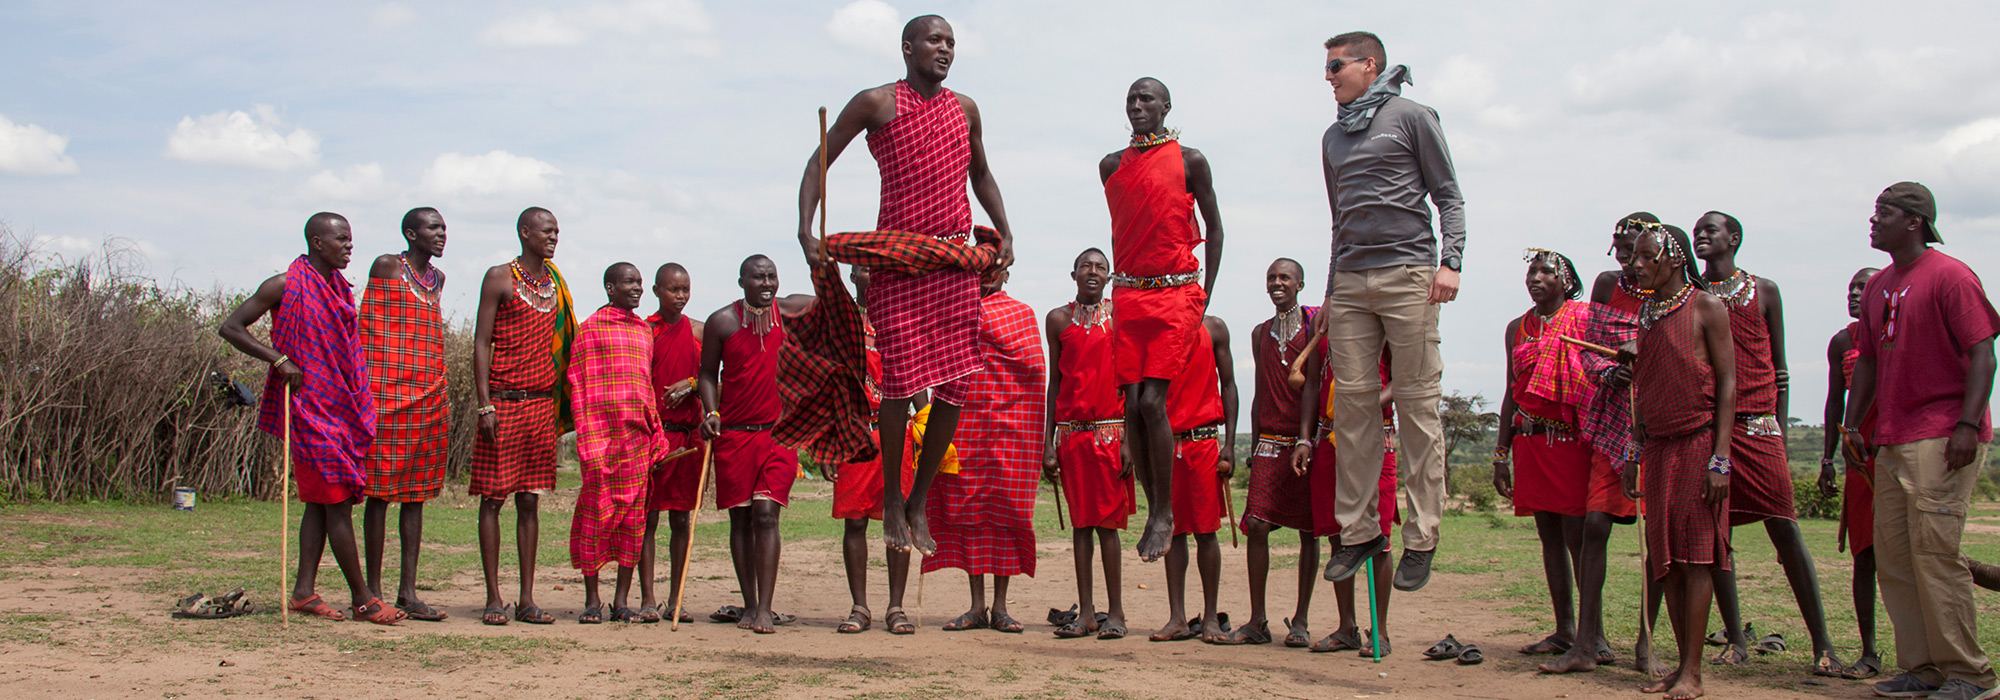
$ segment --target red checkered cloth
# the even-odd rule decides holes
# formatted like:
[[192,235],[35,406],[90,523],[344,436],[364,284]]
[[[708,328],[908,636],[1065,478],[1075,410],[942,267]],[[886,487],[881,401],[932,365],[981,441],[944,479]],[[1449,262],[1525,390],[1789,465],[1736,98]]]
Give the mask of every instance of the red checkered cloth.
[[628,310],[605,305],[581,325],[572,345],[567,375],[575,420],[582,481],[572,525],[570,545],[572,567],[589,574],[614,561],[621,566],[636,566],[647,513],[648,475],[652,466],[666,456],[669,448],[658,417],[656,393],[650,378],[652,331],[645,321]]
[[1292,365],[1311,338],[1311,326],[1318,307],[1301,306],[1301,322],[1289,339],[1273,337],[1274,319],[1268,319],[1252,329],[1251,338],[1256,384],[1252,407],[1254,442],[1248,463],[1250,482],[1241,525],[1246,529],[1251,518],[1308,533],[1313,532],[1314,520],[1310,475],[1294,474],[1290,461],[1293,442],[1286,438],[1297,438],[1303,388],[1292,387],[1289,382]]
[[805,314],[784,321],[790,336],[778,355],[777,382],[785,413],[771,433],[782,445],[807,451],[819,463],[843,464],[877,458],[878,449],[871,430],[872,412],[866,387],[868,369],[864,335],[866,330],[862,312],[839,277],[838,265],[814,267],[812,277],[817,301]]
[[532,398],[516,401],[500,399],[501,391],[554,392],[558,379],[558,367],[551,349],[557,340],[558,313],[538,311],[511,292],[499,302],[494,318],[492,362],[489,374],[489,390],[499,426],[492,440],[475,433],[469,493],[497,499],[517,493],[553,490],[556,481],[555,447],[560,433],[556,398]]
[[1776,413],[1778,392],[1770,330],[1763,312],[1763,299],[1757,292],[1758,277],[1745,274],[1744,286],[1734,299],[1725,301],[1730,313],[1730,323],[1736,358],[1737,413],[1732,440],[1732,458],[1735,464],[1732,475],[1730,500],[1732,525],[1748,524],[1772,518],[1791,520],[1796,518],[1793,487],[1785,442],[1781,434],[1752,435],[1745,415],[1770,415]]
[[1033,514],[1044,446],[1041,439],[1046,399],[1046,365],[1035,312],[1025,304],[1001,292],[984,298],[980,339],[984,352],[984,368],[973,376],[955,440],[962,467],[957,475],[940,475],[927,502],[927,517],[939,551],[924,560],[923,572],[958,567],[973,575],[1034,575],[1036,559]]
[[878,270],[893,270],[912,275],[920,275],[947,270],[962,270],[984,272],[992,268],[1000,259],[1000,237],[994,229],[983,226],[973,226],[976,245],[968,246],[930,235],[894,230],[837,233],[828,237],[825,250],[836,261]]
[[1724,301],[1730,312],[1730,329],[1735,344],[1737,397],[1736,410],[1739,414],[1775,414],[1777,410],[1778,387],[1770,330],[1763,312],[1763,299],[1756,289],[1761,279],[1746,273],[1742,289],[1733,299]]
[[[361,493],[368,478],[363,462],[376,432],[375,404],[369,390],[367,363],[359,341],[352,287],[341,274],[324,275],[312,266],[307,255],[297,257],[284,273],[285,287],[279,305],[271,311],[271,345],[304,374],[302,386],[291,395],[290,424],[291,451],[296,470],[316,471],[327,484],[344,488],[350,497]],[[258,428],[276,437],[286,435],[284,385],[275,365],[268,372],[260,408]]]
[[1702,499],[1702,486],[1706,480],[1706,466],[1712,453],[1715,403],[1715,371],[1707,358],[1695,311],[1685,303],[1640,333],[1634,383],[1639,427],[1634,431],[1643,437],[1641,464],[1648,546],[1652,556],[1651,571],[1655,578],[1664,576],[1670,563],[1708,564],[1728,568],[1728,503],[1711,506]]
[[[1608,456],[1613,467],[1621,473],[1628,456],[1636,456],[1636,447],[1631,440],[1631,395],[1629,388],[1623,391],[1613,390],[1596,391],[1584,411],[1580,428],[1596,452]],[[1635,314],[1617,305],[1592,304],[1588,323],[1581,339],[1609,348],[1620,348],[1636,340],[1640,331]],[[1600,382],[1605,373],[1616,366],[1616,360],[1591,351],[1577,355],[1578,362],[1591,381]]]
[[440,494],[446,477],[449,419],[444,343],[444,322],[439,308],[410,289],[408,281],[400,277],[389,279],[370,278],[359,313],[359,333],[369,369],[370,390],[376,406],[377,433],[366,459],[368,482],[364,495],[389,502],[424,502]]

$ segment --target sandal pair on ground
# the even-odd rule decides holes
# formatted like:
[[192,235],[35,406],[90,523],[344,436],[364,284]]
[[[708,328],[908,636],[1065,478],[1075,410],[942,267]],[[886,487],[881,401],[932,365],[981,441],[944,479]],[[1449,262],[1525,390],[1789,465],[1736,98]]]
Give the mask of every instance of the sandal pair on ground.
[[1020,633],[1025,629],[1024,625],[1005,613],[989,617],[990,609],[983,609],[978,611],[970,611],[962,614],[941,626],[942,631],[964,631],[978,629],[990,629],[1005,633]]
[[244,598],[245,589],[237,588],[219,598],[209,598],[205,594],[198,592],[176,602],[176,611],[171,616],[178,619],[222,619],[261,612]]
[[1114,640],[1123,638],[1130,632],[1122,622],[1113,624],[1108,613],[1095,611],[1090,622],[1079,621],[1078,607],[1073,605],[1066,611],[1050,608],[1047,620],[1049,624],[1055,627],[1054,636],[1060,639],[1073,639],[1093,636],[1101,640]]
[[379,597],[370,599],[368,603],[356,608],[351,608],[345,613],[327,604],[320,595],[315,594],[305,599],[295,599],[288,602],[288,607],[290,611],[330,621],[344,621],[350,619],[388,626],[395,625],[410,618],[410,614],[402,610],[390,607],[383,603]]
[[[872,618],[869,609],[860,605],[856,605],[851,608],[849,617],[836,627],[836,632],[844,634],[858,634],[872,628]],[[916,626],[910,622],[907,614],[901,606],[887,608],[885,619],[885,629],[892,634],[901,635],[915,634]]]
[[[1426,660],[1437,661],[1449,659],[1460,665],[1477,665],[1483,662],[1483,654],[1476,644],[1461,643],[1449,634],[1445,638],[1422,653]],[[1564,650],[1568,648],[1565,643]]]

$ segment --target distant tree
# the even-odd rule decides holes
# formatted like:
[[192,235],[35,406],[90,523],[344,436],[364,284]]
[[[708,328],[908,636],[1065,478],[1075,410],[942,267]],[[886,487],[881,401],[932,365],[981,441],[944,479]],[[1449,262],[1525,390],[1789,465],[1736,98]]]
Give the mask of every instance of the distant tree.
[[1478,393],[1468,396],[1456,390],[1443,398],[1440,409],[1444,444],[1447,456],[1446,465],[1446,485],[1451,483],[1452,466],[1450,456],[1461,442],[1478,442],[1486,440],[1490,432],[1497,428],[1498,413],[1483,411],[1489,402],[1483,395]]

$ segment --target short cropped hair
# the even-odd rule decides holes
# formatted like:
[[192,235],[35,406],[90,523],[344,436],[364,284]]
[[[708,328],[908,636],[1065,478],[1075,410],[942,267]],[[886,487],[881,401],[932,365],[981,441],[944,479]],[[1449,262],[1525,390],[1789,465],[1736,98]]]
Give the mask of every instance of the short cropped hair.
[[1353,48],[1362,56],[1372,58],[1386,70],[1386,53],[1384,45],[1378,36],[1370,32],[1362,31],[1353,31],[1334,36],[1325,41],[1324,47],[1329,50],[1337,48]]

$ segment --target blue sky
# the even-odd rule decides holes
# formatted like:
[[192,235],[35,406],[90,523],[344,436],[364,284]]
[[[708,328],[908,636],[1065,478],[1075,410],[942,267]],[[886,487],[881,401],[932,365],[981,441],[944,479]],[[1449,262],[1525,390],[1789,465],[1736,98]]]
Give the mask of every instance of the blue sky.
[[[1685,228],[1709,208],[1732,212],[1747,226],[1742,266],[1778,281],[1785,290],[1797,413],[1816,419],[1825,381],[1824,341],[1844,323],[1843,285],[1854,269],[1886,260],[1865,246],[1866,220],[1874,194],[1894,180],[1922,180],[1938,193],[1947,252],[1986,272],[2000,262],[1991,244],[2000,228],[2000,68],[1991,9],[1977,2],[1792,4],[1701,2],[1635,5],[1574,2],[1384,4],[1380,3],[752,2],[615,1],[572,3],[10,2],[0,14],[0,219],[53,255],[78,256],[110,236],[135,242],[153,274],[196,287],[246,288],[297,255],[305,216],[330,209],[354,220],[359,257],[401,249],[396,222],[410,206],[439,206],[450,225],[448,307],[465,319],[479,271],[514,254],[512,218],[529,204],[555,209],[565,231],[557,260],[579,283],[579,302],[597,304],[596,273],[612,261],[688,264],[702,314],[734,297],[734,264],[754,251],[776,256],[793,292],[806,289],[794,238],[797,178],[816,141],[814,109],[901,76],[895,33],[913,14],[942,13],[958,27],[962,51],[947,85],[979,100],[990,154],[1019,242],[1011,292],[1042,311],[1070,298],[1067,263],[1085,245],[1108,246],[1108,220],[1094,164],[1126,139],[1120,101],[1132,78],[1156,75],[1174,90],[1170,123],[1211,159],[1228,241],[1215,310],[1242,333],[1270,313],[1261,271],[1277,255],[1305,263],[1312,296],[1322,293],[1330,231],[1316,145],[1336,106],[1321,74],[1324,38],[1353,28],[1376,31],[1416,78],[1404,95],[1439,109],[1464,184],[1470,233],[1464,296],[1443,313],[1447,389],[1500,394],[1502,328],[1527,307],[1520,251],[1530,245],[1567,251],[1586,272],[1607,267],[1606,234],[1616,217],[1643,208]],[[834,166],[830,188],[833,230],[872,228],[876,196],[874,165],[858,147]]]

